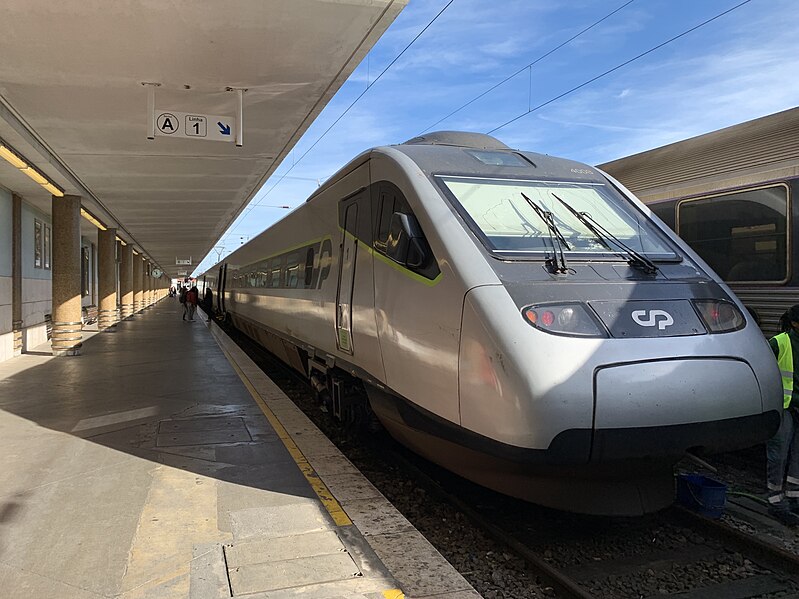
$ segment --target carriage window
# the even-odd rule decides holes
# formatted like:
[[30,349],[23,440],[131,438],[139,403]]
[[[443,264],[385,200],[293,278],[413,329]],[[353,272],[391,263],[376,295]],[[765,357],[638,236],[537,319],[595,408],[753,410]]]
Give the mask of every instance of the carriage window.
[[675,230],[675,202],[672,201],[648,205],[651,211],[673,230]]
[[750,190],[681,202],[678,208],[678,233],[725,281],[765,281],[778,282],[787,279],[787,233],[788,191],[784,184],[772,187]]
[[291,254],[287,257],[286,276],[286,286],[289,288],[297,288],[299,279],[299,272],[300,268],[299,259],[299,254],[295,252]]
[[281,286],[281,275],[280,258],[270,261],[271,277],[271,287],[276,288]]

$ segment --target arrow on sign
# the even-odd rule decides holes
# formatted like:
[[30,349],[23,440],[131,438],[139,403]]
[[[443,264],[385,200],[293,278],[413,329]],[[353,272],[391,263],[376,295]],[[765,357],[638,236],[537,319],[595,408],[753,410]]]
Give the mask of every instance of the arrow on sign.
[[220,129],[220,133],[223,135],[230,135],[231,131],[230,125],[226,125],[219,121],[217,123]]

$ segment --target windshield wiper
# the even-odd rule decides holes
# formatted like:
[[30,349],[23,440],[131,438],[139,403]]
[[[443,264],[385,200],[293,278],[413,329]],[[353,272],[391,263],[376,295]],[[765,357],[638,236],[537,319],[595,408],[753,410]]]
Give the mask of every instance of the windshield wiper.
[[[553,197],[557,200],[573,214],[582,224],[588,228],[607,249],[620,257],[624,258],[631,267],[638,268],[649,274],[656,274],[658,270],[657,266],[645,256],[634,250],[622,242],[601,225],[587,212],[579,212],[558,196],[552,192]],[[612,249],[607,241],[611,242],[621,249],[621,253]]]
[[550,273],[555,274],[565,274],[569,271],[563,248],[564,246],[567,250],[571,249],[555,223],[552,213],[544,210],[522,192],[522,196],[541,219],[547,227],[550,241],[553,251],[553,257],[547,256],[545,263]]

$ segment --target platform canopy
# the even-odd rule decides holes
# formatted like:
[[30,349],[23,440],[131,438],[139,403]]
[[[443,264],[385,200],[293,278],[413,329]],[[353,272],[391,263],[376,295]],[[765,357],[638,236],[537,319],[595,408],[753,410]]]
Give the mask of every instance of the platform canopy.
[[[176,266],[176,258],[197,264],[291,150],[300,137],[402,9],[408,0],[267,0],[201,1],[9,0],[4,2],[0,24],[0,138],[68,193],[84,196],[83,204],[106,226],[119,226],[119,236],[132,243],[173,276],[186,266]],[[225,134],[229,121],[210,119],[189,124],[198,137],[158,136],[148,141],[148,88],[142,83],[156,83],[155,112],[232,117],[231,134]],[[0,182],[49,213],[50,193],[5,161],[0,159]],[[238,93],[228,88],[247,88],[243,95],[243,148],[227,141],[210,141],[208,137],[234,136]],[[187,125],[184,114],[175,114],[183,126]]]

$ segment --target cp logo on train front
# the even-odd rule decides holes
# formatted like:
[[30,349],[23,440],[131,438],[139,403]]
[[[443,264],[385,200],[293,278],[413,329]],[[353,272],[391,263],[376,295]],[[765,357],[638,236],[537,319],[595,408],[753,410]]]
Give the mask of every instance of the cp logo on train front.
[[656,309],[654,310],[636,310],[631,313],[631,316],[634,322],[639,325],[645,327],[653,327],[657,325],[659,330],[664,330],[665,328],[674,324],[674,320],[672,316],[664,310]]

